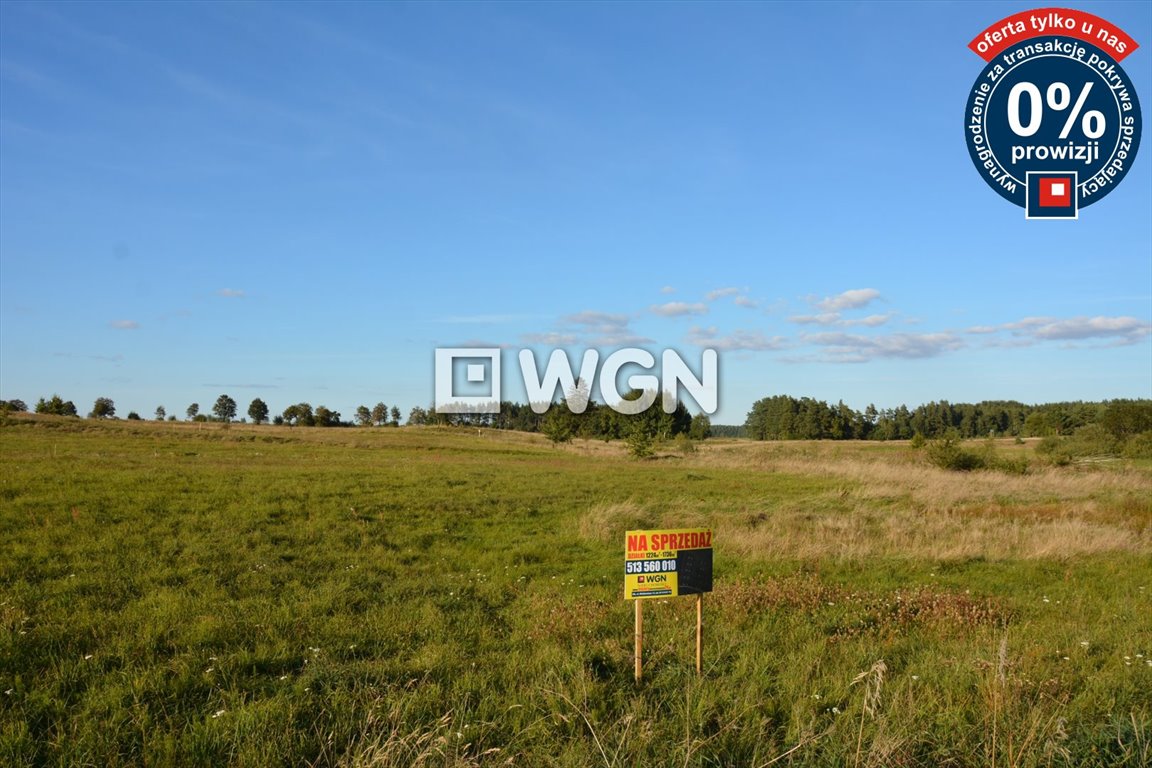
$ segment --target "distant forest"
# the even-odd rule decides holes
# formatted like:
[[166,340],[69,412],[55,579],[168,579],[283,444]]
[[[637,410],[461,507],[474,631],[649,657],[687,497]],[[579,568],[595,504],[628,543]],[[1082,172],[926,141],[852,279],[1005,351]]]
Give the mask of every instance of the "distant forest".
[[[682,434],[695,440],[711,437],[744,437],[760,440],[902,440],[916,438],[1056,437],[1073,435],[1088,427],[1098,428],[1120,440],[1152,432],[1152,399],[1070,402],[1029,405],[1014,401],[985,401],[973,404],[935,401],[910,409],[903,405],[894,408],[854,410],[841,401],[834,405],[813,398],[778,395],[755,401],[743,425],[712,425],[705,414],[691,415],[681,402],[673,414],[664,414],[658,400],[643,413],[628,417],[592,400],[582,414],[573,414],[561,403],[538,415],[529,405],[503,401],[499,413],[440,414],[433,408],[413,407],[406,418],[409,425],[478,427],[544,433],[557,442],[573,438],[627,439],[638,431],[653,439],[668,439]],[[339,413],[299,402],[270,420],[268,407],[257,397],[247,411],[254,423],[269,422],[291,426],[399,426],[401,413],[396,406],[357,407],[355,421],[342,421]],[[185,411],[189,420],[233,421],[238,406],[228,395],[220,395],[209,417],[194,403]],[[73,416],[79,415],[73,403],[55,396],[37,402],[35,412]],[[97,398],[89,418],[114,418],[116,408],[110,398]],[[21,400],[0,401],[0,411],[29,411]],[[631,401],[645,394],[635,390],[624,397]],[[154,416],[162,421],[167,415],[162,405]]]
[[870,405],[863,411],[856,411],[840,402],[834,405],[819,400],[780,395],[756,401],[741,427],[713,427],[713,433],[764,440],[815,439],[844,440],[892,440],[911,439],[918,435],[928,439],[955,437],[960,439],[1009,436],[1026,437],[1066,436],[1093,424],[1121,438],[1152,431],[1152,400],[1117,400],[1098,402],[1074,402],[1028,405],[1014,401],[986,401],[974,404],[954,404],[946,401],[932,402],[910,409],[902,405],[896,408],[880,410]]

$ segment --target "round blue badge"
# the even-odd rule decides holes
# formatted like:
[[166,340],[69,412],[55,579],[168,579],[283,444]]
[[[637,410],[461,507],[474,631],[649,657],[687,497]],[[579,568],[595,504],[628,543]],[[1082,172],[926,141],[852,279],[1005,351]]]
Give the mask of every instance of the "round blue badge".
[[1137,152],[1141,131],[1141,115],[1136,91],[1126,73],[1110,55],[1090,43],[1070,37],[1033,37],[1010,47],[990,61],[978,77],[969,96],[965,114],[965,133],[971,158],[986,183],[1001,196],[1026,210],[1027,218],[1076,218],[1079,208],[1093,204],[1111,192],[1129,170]]

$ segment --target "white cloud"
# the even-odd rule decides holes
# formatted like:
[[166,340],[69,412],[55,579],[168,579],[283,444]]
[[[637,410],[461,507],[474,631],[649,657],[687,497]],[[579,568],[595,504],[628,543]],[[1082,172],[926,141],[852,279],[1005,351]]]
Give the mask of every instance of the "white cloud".
[[630,327],[631,318],[626,314],[585,311],[560,318],[561,333],[576,340],[583,339],[585,343],[598,347],[613,347],[636,346],[653,343],[652,339],[634,333]]
[[759,302],[756,301],[746,296],[738,296],[734,299],[734,303],[738,306],[746,308],[754,309],[759,307]]
[[892,317],[891,313],[887,314],[874,314],[857,320],[849,321],[847,325],[856,325],[868,327],[877,327],[886,323]]
[[1074,340],[1098,338],[1118,338],[1133,343],[1152,333],[1152,324],[1133,317],[1076,317],[1064,320],[1049,321],[1037,324],[1032,331],[1034,337],[1045,340]]
[[739,350],[752,351],[769,351],[782,349],[787,347],[787,341],[780,336],[769,337],[758,330],[747,330],[739,329],[727,335],[721,335],[715,326],[705,328],[693,326],[690,330],[686,338],[687,343],[699,346],[720,350],[735,351]]
[[839,312],[829,312],[816,315],[798,315],[789,317],[789,320],[794,323],[801,324],[830,325],[835,325],[840,322],[841,316]]
[[514,345],[502,342],[494,342],[488,339],[478,338],[471,338],[455,343],[448,345],[456,348],[467,349],[512,349],[516,348]]
[[850,309],[862,308],[880,297],[880,292],[871,288],[847,290],[836,296],[824,298],[813,303],[818,308],[826,312],[835,312]]
[[245,292],[240,289],[224,288],[217,291],[217,295],[226,298],[240,298],[245,296]]
[[740,293],[741,289],[734,287],[727,287],[709,291],[705,296],[706,301],[711,302],[724,297],[737,295]]
[[861,326],[868,327],[877,327],[886,323],[893,316],[889,314],[874,314],[860,319],[844,319],[840,312],[827,312],[814,315],[800,315],[792,316],[788,319],[793,323],[843,327]]
[[675,317],[691,315],[702,315],[708,312],[707,304],[701,303],[669,302],[662,305],[655,305],[650,307],[650,311],[658,315],[665,317]]
[[627,329],[630,323],[629,315],[591,311],[586,311],[562,317],[560,323],[564,326],[577,326],[581,333],[597,333],[601,334],[616,333]]
[[966,331],[971,334],[986,335],[1006,332],[1019,340],[1016,345],[1049,341],[1076,341],[1107,340],[1123,345],[1137,343],[1152,334],[1152,323],[1130,316],[1107,317],[1103,316],[1090,317],[1078,316],[1064,319],[1048,317],[1027,317],[1017,321],[996,326],[974,326]]
[[110,323],[110,325],[113,329],[122,330],[135,330],[140,328],[140,324],[134,320],[115,320]]
[[538,345],[554,347],[562,347],[571,346],[577,344],[579,340],[577,336],[573,334],[567,334],[556,332],[549,332],[545,333],[532,333],[524,334],[520,337],[524,343],[532,345]]
[[875,336],[867,336],[835,332],[802,335],[803,341],[827,348],[826,359],[833,362],[866,362],[873,359],[884,358],[918,359],[938,356],[944,352],[957,350],[964,346],[964,342],[952,333],[907,334],[903,333]]
[[672,286],[666,285],[660,289],[660,293],[665,295],[675,293],[676,289]]

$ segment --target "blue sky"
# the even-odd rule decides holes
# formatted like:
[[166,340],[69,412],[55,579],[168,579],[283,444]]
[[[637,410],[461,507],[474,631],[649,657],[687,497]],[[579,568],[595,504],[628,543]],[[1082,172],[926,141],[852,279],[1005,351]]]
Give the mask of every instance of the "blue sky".
[[[0,3],[0,398],[34,401],[57,392],[86,413],[99,395],[149,418],[158,404],[174,414],[228,392],[241,406],[260,396],[276,412],[303,400],[351,415],[358,404],[426,405],[432,400],[433,351],[438,346],[503,346],[506,372],[520,347],[674,348],[690,361],[707,345],[720,353],[720,423],[740,423],[756,398],[783,393],[865,406],[1014,399],[1030,402],[1152,396],[1152,179],[1146,146],[1120,187],[1073,222],[1033,222],[986,187],[969,160],[962,130],[965,100],[984,64],[965,44],[990,23],[1033,5],[1016,3],[147,4]],[[1122,27],[1143,46],[1123,62],[1144,107],[1152,102],[1152,5],[1147,2],[1078,5]]]

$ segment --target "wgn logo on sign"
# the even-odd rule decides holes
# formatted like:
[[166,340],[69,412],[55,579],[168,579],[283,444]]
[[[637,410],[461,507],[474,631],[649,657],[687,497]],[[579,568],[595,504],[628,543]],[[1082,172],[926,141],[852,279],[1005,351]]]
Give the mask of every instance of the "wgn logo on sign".
[[[548,410],[557,391],[568,396],[565,404],[574,413],[584,413],[591,395],[587,387],[578,387],[577,382],[597,382],[601,400],[619,414],[634,415],[647,410],[659,395],[664,413],[676,411],[681,386],[706,414],[716,413],[718,400],[718,363],[715,349],[702,350],[699,379],[676,351],[664,349],[660,361],[660,378],[652,373],[634,373],[626,377],[628,388],[644,392],[636,400],[625,400],[618,389],[618,379],[625,366],[635,366],[651,372],[657,363],[654,354],[639,348],[624,348],[611,353],[601,363],[599,352],[593,348],[584,351],[577,376],[564,350],[553,350],[541,375],[533,350],[523,348],[518,355],[521,377],[532,410],[539,414]],[[502,398],[501,353],[500,348],[439,348],[435,350],[434,407],[440,414],[499,413]]]

